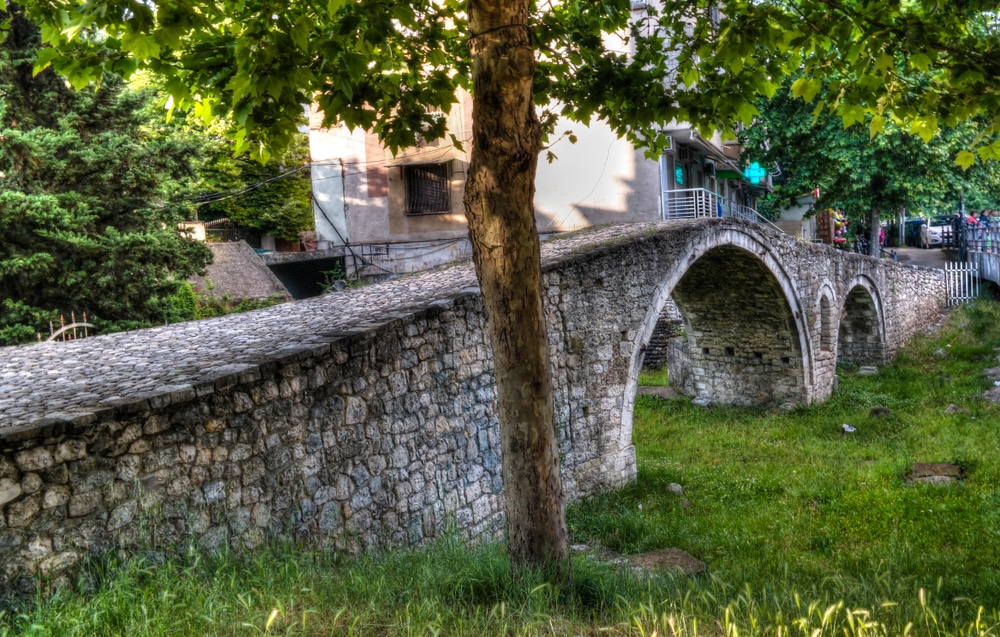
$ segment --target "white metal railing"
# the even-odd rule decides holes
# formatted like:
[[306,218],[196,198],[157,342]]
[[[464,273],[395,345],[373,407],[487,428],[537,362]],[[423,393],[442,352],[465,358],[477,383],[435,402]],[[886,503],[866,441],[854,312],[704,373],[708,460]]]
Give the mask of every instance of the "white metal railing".
[[770,221],[763,217],[753,208],[724,199],[720,194],[701,188],[677,190],[666,190],[662,192],[663,202],[663,216],[664,220],[716,217],[730,217],[739,218],[758,223],[763,223],[777,229]]
[[945,264],[946,274],[947,302],[950,307],[974,299],[978,293],[979,283],[978,265],[971,263],[949,262]]
[[701,188],[689,189],[663,191],[663,219],[687,219],[722,216],[719,204],[722,198],[715,193]]

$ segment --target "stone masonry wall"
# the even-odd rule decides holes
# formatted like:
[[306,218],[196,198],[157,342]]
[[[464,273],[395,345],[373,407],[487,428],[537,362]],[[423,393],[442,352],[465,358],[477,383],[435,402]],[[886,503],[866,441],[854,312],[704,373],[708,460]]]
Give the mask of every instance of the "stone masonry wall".
[[[497,537],[503,530],[502,482],[493,372],[482,304],[470,264],[239,315],[71,342],[0,349],[0,591],[22,574],[49,573],[94,551],[145,546],[254,546],[270,535],[305,536],[346,549],[417,544],[453,525],[468,537]],[[756,286],[721,304],[750,303],[759,322],[780,316],[779,329],[752,329],[761,347],[779,347],[790,360],[771,367],[786,371],[797,402],[824,400],[832,391],[837,353],[822,342],[821,299],[840,314],[850,291],[870,297],[879,355],[892,356],[907,337],[931,322],[944,302],[943,272],[897,265],[805,244],[742,221],[713,220],[604,227],[566,237],[543,245],[543,286],[555,391],[556,416],[566,495],[573,499],[629,482],[636,472],[630,419],[644,349],[671,294],[680,289],[690,309],[709,298],[712,286],[681,284],[686,273],[722,254],[732,254],[756,273]],[[745,316],[737,309],[686,314],[686,331],[715,343],[700,360],[703,395],[723,390],[738,398],[741,376],[732,369],[747,342],[729,339]]]
[[496,537],[502,526],[501,480],[497,424],[492,409],[495,398],[488,348],[483,339],[481,301],[469,296],[410,320],[391,321],[369,332],[226,375],[157,398],[124,405],[108,417],[93,414],[73,421],[59,420],[24,430],[6,430],[0,440],[0,557],[2,586],[16,573],[48,572],[89,552],[117,546],[166,545],[192,541],[209,550],[223,545],[254,547],[270,534],[309,535],[345,548],[415,544],[441,533],[450,522],[470,536]]

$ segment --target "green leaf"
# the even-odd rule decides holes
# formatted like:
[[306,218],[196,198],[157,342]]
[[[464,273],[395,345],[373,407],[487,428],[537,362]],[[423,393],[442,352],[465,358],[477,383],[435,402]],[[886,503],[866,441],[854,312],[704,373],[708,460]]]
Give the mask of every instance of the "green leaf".
[[327,7],[327,13],[329,17],[333,18],[346,4],[346,0],[328,0]]
[[925,72],[930,68],[932,61],[930,57],[923,53],[916,53],[910,56],[909,61],[911,68],[921,72]]
[[745,124],[750,124],[755,116],[759,114],[758,110],[751,102],[743,102],[739,107],[736,114],[738,120]]
[[843,127],[846,129],[856,123],[863,122],[865,117],[865,109],[859,105],[844,103],[839,110],[843,123]]
[[872,139],[878,134],[884,132],[886,122],[886,118],[880,115],[874,116],[869,124],[870,139]]
[[51,65],[52,61],[59,56],[58,50],[51,48],[43,48],[38,53],[33,69],[33,75],[36,76]]
[[160,51],[160,47],[153,38],[143,33],[133,32],[128,32],[121,39],[122,47],[127,51],[131,52],[137,59],[142,60],[153,58],[158,58]]
[[937,134],[938,130],[937,116],[925,116],[915,117],[911,123],[910,128],[910,132],[919,136],[926,143]]
[[696,68],[691,67],[683,72],[682,79],[686,87],[690,88],[696,85],[700,75]]
[[991,144],[982,146],[977,149],[980,158],[983,162],[1000,160],[1000,140]]
[[894,66],[894,61],[891,55],[883,51],[877,56],[875,63],[876,70],[877,69],[884,72]]
[[818,79],[802,77],[793,82],[791,89],[794,96],[802,98],[806,103],[810,103],[818,93],[822,86],[822,82]]
[[975,164],[975,155],[971,152],[966,150],[958,153],[954,163],[959,166],[964,170],[968,170],[971,166]]
[[310,44],[310,37],[312,30],[312,25],[310,20],[305,16],[301,16],[295,23],[291,30],[290,36],[298,48],[302,51],[308,53]]

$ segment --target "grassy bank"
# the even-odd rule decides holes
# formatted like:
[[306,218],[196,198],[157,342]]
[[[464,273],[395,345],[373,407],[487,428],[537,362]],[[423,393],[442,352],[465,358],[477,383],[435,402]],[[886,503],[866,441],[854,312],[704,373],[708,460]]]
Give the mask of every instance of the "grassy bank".
[[[995,347],[1000,346],[1000,306],[985,303],[957,312],[936,337],[916,339],[894,365],[868,378],[842,369],[840,388],[829,402],[785,412],[755,408],[697,407],[685,399],[638,398],[634,419],[640,477],[634,485],[571,507],[569,517],[574,539],[629,554],[669,547],[680,548],[708,562],[708,575],[688,578],[671,573],[640,573],[580,556],[574,563],[574,585],[558,590],[532,574],[513,580],[501,546],[467,547],[449,538],[419,550],[354,558],[280,543],[252,554],[195,555],[167,562],[137,559],[126,564],[94,563],[79,575],[81,586],[7,610],[0,619],[0,635],[606,635],[847,635],[982,635],[1000,631],[1000,410],[975,396],[989,385],[981,370],[997,365]],[[950,486],[906,485],[905,477],[914,461],[958,463],[967,474],[963,483]],[[858,430],[849,436],[840,432],[845,422]],[[667,488],[672,482],[683,486],[681,496]],[[875,408],[887,408],[890,414],[872,415]]]

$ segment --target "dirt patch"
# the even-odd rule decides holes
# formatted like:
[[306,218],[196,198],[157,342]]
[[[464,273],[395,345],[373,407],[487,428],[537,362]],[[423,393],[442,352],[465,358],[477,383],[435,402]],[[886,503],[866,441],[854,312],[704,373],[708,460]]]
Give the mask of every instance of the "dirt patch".
[[699,574],[707,570],[704,562],[681,550],[674,548],[668,548],[646,553],[629,556],[630,563],[635,566],[652,570],[665,570],[670,569],[683,571],[687,575]]
[[640,395],[644,395],[655,396],[664,399],[672,399],[681,395],[673,388],[669,386],[642,386],[637,388],[637,393]]

